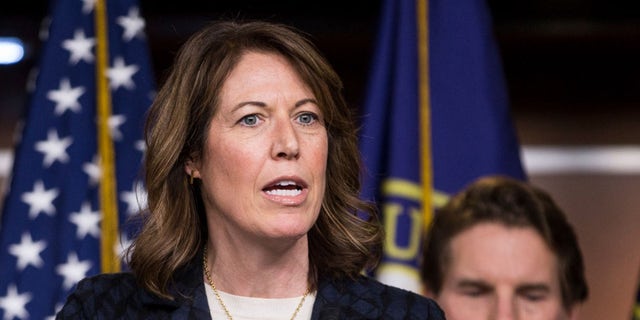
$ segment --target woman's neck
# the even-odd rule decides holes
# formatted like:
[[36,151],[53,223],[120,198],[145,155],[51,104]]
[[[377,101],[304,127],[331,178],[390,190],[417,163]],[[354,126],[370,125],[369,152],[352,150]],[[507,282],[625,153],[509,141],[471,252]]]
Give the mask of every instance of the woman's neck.
[[272,298],[288,298],[302,295],[308,289],[308,278],[309,266],[307,236],[291,241],[285,241],[277,246],[270,245],[266,242],[252,245],[253,242],[246,242],[241,245],[237,242],[220,240],[214,237],[208,242],[207,261],[211,279],[219,290],[235,295],[251,297]]

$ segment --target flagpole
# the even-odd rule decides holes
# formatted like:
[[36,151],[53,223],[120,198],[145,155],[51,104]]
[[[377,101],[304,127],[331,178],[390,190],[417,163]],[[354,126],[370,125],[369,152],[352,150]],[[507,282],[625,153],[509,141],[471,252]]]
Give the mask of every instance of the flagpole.
[[97,124],[97,131],[100,165],[102,174],[100,188],[100,210],[102,214],[101,227],[101,273],[111,273],[120,271],[120,261],[115,252],[116,242],[118,231],[118,217],[115,179],[114,156],[113,144],[109,131],[108,121],[111,114],[111,98],[106,74],[108,69],[108,45],[106,0],[96,0],[95,7],[95,23],[97,44],[96,49],[96,63],[97,113],[98,117]]
[[428,44],[428,0],[417,0],[417,22],[418,34],[419,94],[420,123],[421,153],[421,174],[423,190],[422,209],[423,207],[423,221],[425,229],[429,226],[433,215],[432,211],[433,209],[432,200],[433,196],[431,149],[430,99],[429,82],[429,67],[428,63],[429,59]]

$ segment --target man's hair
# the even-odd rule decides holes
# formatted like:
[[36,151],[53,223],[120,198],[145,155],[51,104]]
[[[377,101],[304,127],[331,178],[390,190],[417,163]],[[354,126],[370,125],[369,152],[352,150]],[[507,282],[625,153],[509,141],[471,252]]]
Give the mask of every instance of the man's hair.
[[576,235],[561,209],[557,206],[548,193],[528,183],[506,177],[492,176],[478,179],[452,198],[443,208],[437,210],[425,239],[423,250],[421,276],[426,287],[436,295],[440,293],[445,275],[451,259],[450,245],[453,238],[462,232],[480,223],[498,223],[508,227],[531,228],[539,234],[558,261],[558,273],[562,294],[563,305],[567,310],[575,304],[586,300],[588,296],[588,288],[584,275],[583,261]]

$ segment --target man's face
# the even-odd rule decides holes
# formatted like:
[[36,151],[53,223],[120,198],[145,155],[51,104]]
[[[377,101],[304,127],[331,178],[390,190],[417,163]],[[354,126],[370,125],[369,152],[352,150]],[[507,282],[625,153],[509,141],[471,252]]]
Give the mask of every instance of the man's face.
[[449,320],[472,319],[530,319],[551,320],[570,319],[573,312],[569,312],[563,308],[558,269],[558,262],[555,256],[535,230],[531,228],[509,227],[496,223],[481,223],[455,236],[450,243],[450,260],[445,275],[441,292],[436,298]]

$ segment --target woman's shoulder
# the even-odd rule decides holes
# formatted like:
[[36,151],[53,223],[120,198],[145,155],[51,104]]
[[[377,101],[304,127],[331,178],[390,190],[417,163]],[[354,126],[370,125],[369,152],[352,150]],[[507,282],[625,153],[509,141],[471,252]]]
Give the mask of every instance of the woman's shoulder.
[[99,315],[107,317],[113,316],[113,318],[126,314],[128,309],[134,308],[135,309],[142,304],[143,297],[146,295],[144,290],[137,285],[135,277],[130,273],[124,273],[102,274],[88,277],[80,281],[68,297],[62,309],[58,314],[58,319],[81,319]]
[[376,319],[444,319],[444,314],[435,301],[414,292],[384,284],[373,278],[364,276],[359,276],[355,278],[347,278],[321,281],[318,290],[317,300],[320,304],[333,310],[339,310],[340,314],[349,318]]
[[124,292],[135,291],[137,286],[135,276],[129,272],[122,272],[118,273],[112,273],[100,274],[85,278],[78,283],[76,287],[76,291],[89,291],[97,293],[114,291],[119,292]]
[[109,300],[115,302],[123,301],[138,293],[141,289],[137,285],[136,280],[133,274],[126,272],[120,273],[101,274],[85,278],[78,283],[75,289],[70,295],[68,299],[72,299],[73,298],[85,301],[94,300],[104,300],[107,296]]
[[210,317],[204,285],[201,279],[201,273],[191,272],[177,278],[168,290],[172,298],[167,298],[156,295],[147,290],[143,286],[138,284],[138,279],[131,273],[125,273],[103,274],[87,278],[78,283],[77,287],[68,297],[66,302],[56,319],[198,319]]

